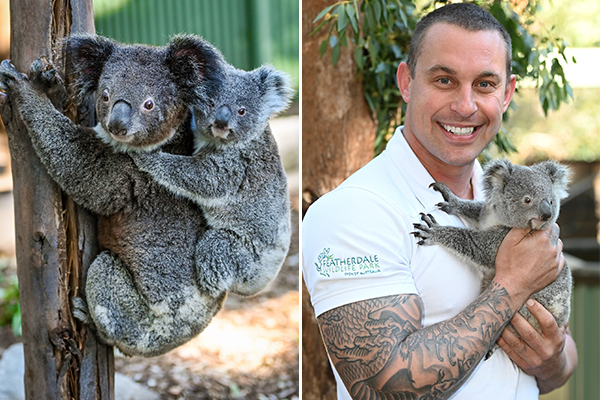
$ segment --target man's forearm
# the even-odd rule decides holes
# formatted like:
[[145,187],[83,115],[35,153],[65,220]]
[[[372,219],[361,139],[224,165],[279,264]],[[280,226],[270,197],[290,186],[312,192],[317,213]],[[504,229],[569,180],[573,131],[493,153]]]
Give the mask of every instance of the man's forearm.
[[420,329],[420,313],[418,321],[408,299],[417,299],[422,310],[419,297],[415,295],[393,296],[402,307],[395,307],[391,304],[379,305],[367,301],[348,305],[340,307],[335,313],[325,313],[319,317],[325,343],[332,361],[353,398],[383,398],[385,394],[401,394],[413,398],[447,398],[461,386],[498,337],[503,329],[520,306],[503,287],[493,282],[471,305],[451,319]]

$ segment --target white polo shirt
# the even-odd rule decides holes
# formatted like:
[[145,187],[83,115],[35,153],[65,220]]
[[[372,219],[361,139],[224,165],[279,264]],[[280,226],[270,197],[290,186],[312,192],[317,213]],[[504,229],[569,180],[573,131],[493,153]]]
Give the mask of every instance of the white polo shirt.
[[[309,209],[302,222],[303,275],[317,316],[328,310],[350,303],[385,296],[403,294],[418,294],[423,302],[423,327],[451,318],[467,307],[479,294],[481,276],[472,268],[461,262],[440,246],[419,246],[414,236],[409,234],[414,230],[413,223],[420,222],[420,212],[432,214],[441,225],[466,226],[466,221],[437,209],[436,204],[443,200],[442,195],[428,187],[434,180],[418,159],[404,138],[399,127],[383,152],[341,184],[338,188],[318,199]],[[504,352],[498,349],[489,360],[483,361],[452,399],[470,400],[484,397],[491,400],[538,399],[539,393],[535,379],[517,368]],[[482,200],[482,169],[476,161],[472,180],[475,200]],[[351,398],[334,368],[337,383],[339,400]]]

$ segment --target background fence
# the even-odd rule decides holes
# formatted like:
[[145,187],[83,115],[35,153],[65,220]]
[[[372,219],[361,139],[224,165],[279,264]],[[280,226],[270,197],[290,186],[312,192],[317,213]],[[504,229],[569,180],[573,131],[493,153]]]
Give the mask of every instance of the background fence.
[[221,50],[228,62],[239,68],[249,70],[257,67],[264,63],[269,63],[291,75],[297,88],[299,81],[299,0],[98,0],[94,0],[96,33],[127,43],[145,43],[155,45],[165,45],[171,36],[178,33],[194,33],[202,36]]

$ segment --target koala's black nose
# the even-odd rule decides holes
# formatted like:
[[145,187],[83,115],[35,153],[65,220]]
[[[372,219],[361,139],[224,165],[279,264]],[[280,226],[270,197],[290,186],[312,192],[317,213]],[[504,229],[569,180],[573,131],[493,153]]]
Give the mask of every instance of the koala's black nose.
[[127,133],[127,127],[130,121],[131,111],[131,106],[124,101],[117,101],[114,105],[111,111],[109,121],[107,126],[111,134],[119,136],[125,136]]
[[540,212],[540,219],[544,221],[548,221],[551,218],[552,214],[552,209],[549,203],[545,200],[543,200],[540,204],[539,210]]
[[222,106],[216,112],[214,125],[218,128],[222,129],[226,129],[232,116],[232,113],[228,106]]

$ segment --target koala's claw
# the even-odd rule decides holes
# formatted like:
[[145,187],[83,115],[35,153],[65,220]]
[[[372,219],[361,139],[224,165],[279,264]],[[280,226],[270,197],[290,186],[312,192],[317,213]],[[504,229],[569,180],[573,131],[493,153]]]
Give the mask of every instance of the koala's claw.
[[417,244],[420,245],[430,245],[434,243],[433,239],[434,229],[439,226],[439,225],[435,219],[431,214],[420,213],[421,219],[424,223],[413,223],[413,226],[418,230],[414,232],[411,232],[415,237],[421,239]]
[[441,182],[433,182],[429,187],[438,192],[442,194],[444,200],[448,201],[452,199],[453,195],[445,184]]
[[54,66],[46,57],[42,57],[32,62],[30,69],[30,78],[33,83],[44,92],[49,93],[56,91],[60,93],[64,90],[64,85],[62,80]]
[[32,79],[41,82],[51,82],[56,79],[57,75],[57,71],[49,60],[45,57],[40,57],[42,58],[37,59],[31,64],[30,71],[30,75]]
[[436,207],[448,214],[452,214],[454,208],[450,202],[441,202],[436,204]]

